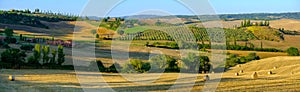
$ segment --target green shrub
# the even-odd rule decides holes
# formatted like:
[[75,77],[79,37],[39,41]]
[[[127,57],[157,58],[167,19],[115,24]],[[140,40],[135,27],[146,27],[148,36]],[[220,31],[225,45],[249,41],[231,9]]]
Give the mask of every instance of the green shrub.
[[8,63],[12,64],[12,65],[20,68],[20,65],[23,64],[24,64],[26,55],[27,54],[23,51],[18,50],[20,49],[15,49],[11,48],[13,49],[8,49],[1,53],[1,62]]
[[151,68],[150,63],[146,62],[141,61],[143,60],[135,59],[131,59],[128,64],[127,62],[123,67],[122,72],[132,73],[136,73],[137,72],[142,73],[147,72],[150,68],[150,66]]
[[209,62],[209,58],[206,56],[198,56],[194,54],[190,53],[189,53],[187,57],[183,58],[182,60],[186,68],[187,68],[186,72],[200,72],[200,73],[204,72],[208,72],[212,66],[211,65]]
[[22,44],[20,48],[22,50],[33,51],[31,50],[35,47],[33,45],[29,44]]
[[173,58],[169,56],[165,55],[158,55],[150,57],[151,70],[152,69],[154,70],[150,72],[156,72],[162,70],[166,69],[164,70],[167,72],[174,72],[178,71],[178,67],[176,59]]
[[65,61],[64,47],[62,45],[58,45],[57,54],[58,57],[57,58],[58,65],[62,65]]
[[286,52],[287,52],[289,56],[299,56],[299,52],[297,48],[293,47],[291,47],[287,49]]
[[249,53],[247,57],[245,58],[249,61],[255,60],[259,60],[260,59],[259,55],[258,57],[256,53]]
[[210,61],[208,57],[209,56],[200,56],[200,63],[199,72],[202,73],[208,73],[212,67],[213,66],[209,63]]
[[225,68],[233,67],[234,66],[241,63],[241,62],[237,55],[236,54],[232,54],[228,57],[230,58],[227,58],[225,64]]

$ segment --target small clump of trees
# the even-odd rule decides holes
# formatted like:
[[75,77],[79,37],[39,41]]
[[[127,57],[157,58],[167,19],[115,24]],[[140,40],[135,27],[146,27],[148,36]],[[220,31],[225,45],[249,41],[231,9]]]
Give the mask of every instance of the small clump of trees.
[[182,61],[186,69],[186,72],[195,72],[204,73],[208,73],[209,71],[212,67],[212,64],[211,66],[210,61],[208,57],[206,56],[201,56],[191,53],[189,53],[187,57],[183,58]]
[[150,63],[148,62],[143,62],[142,60],[138,59],[130,59],[128,63],[124,64],[123,69],[122,67],[122,72],[131,73],[143,73],[149,71],[149,70],[151,67],[150,68]]
[[27,56],[25,52],[26,51],[22,51],[18,49],[10,48],[8,49],[7,49],[3,52],[1,54],[1,60],[0,65],[1,63],[2,67],[9,68],[20,68],[21,66],[21,65],[25,64],[25,57]]
[[289,56],[299,56],[299,52],[298,48],[292,47],[289,48],[285,51],[287,52]]
[[157,56],[152,56],[149,61],[150,61],[152,71],[150,72],[159,72],[164,70],[166,72],[178,72],[179,70],[179,68],[177,64],[177,60],[171,57],[172,56],[164,55],[155,55]]

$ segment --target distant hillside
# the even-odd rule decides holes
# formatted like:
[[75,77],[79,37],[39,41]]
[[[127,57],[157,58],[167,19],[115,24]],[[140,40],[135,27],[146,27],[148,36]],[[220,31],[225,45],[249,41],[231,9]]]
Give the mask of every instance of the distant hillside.
[[[287,19],[300,19],[300,12],[292,12],[290,13],[257,13],[241,14],[221,14],[217,15],[221,20],[230,21],[243,19],[260,20],[270,20]],[[215,16],[209,15],[201,15],[197,16],[193,15],[177,15],[175,16],[179,18],[196,19],[201,19],[202,21],[202,22],[206,21],[210,21],[217,20],[213,17]],[[164,17],[160,17],[162,18],[175,17],[173,16],[162,16]]]
[[51,22],[68,21],[74,21],[79,17],[73,16],[71,16],[54,13],[48,13],[32,12],[28,10],[12,10],[8,11],[0,11],[0,23],[7,24],[20,25],[24,25],[33,27],[44,28],[48,29],[49,27],[41,22],[42,21]]

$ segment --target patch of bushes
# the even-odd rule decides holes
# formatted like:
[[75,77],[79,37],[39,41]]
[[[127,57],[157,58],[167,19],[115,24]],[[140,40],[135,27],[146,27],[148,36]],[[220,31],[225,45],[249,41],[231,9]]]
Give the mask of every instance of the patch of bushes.
[[164,55],[158,55],[150,57],[151,71],[148,72],[178,72],[179,70],[179,68],[177,64],[177,60],[171,57],[172,56]]
[[243,64],[249,62],[253,60],[258,60],[261,58],[255,53],[249,53],[248,56],[244,56],[240,57],[238,55],[234,54],[230,54],[229,57],[228,59],[227,57],[225,64],[225,68],[229,68],[234,66],[238,64]]
[[1,60],[2,64],[7,65],[7,64],[11,66],[11,68],[21,68],[19,67],[25,63],[26,52],[25,54],[25,52],[18,49],[10,48],[12,49],[8,49],[6,50],[2,53],[1,54]]
[[208,57],[206,56],[201,56],[191,53],[189,53],[187,57],[183,58],[182,61],[183,62],[186,69],[185,72],[198,73],[207,73],[211,70],[209,69],[213,66],[210,63],[210,61]]
[[32,51],[32,49],[35,47],[33,45],[29,44],[22,44],[20,48],[21,50]]
[[151,67],[149,62],[143,62],[142,60],[136,59],[131,59],[130,59],[128,64],[127,62],[124,66],[123,65],[122,72],[131,73],[143,73],[149,71],[150,67]]
[[291,47],[287,49],[286,52],[287,52],[289,56],[299,56],[299,50],[298,49],[294,47]]

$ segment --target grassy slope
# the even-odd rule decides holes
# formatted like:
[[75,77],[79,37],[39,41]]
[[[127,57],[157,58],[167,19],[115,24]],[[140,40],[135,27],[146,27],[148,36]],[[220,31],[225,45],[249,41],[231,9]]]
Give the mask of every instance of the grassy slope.
[[276,29],[264,26],[249,26],[251,27],[247,27],[246,30],[251,32],[257,37],[261,39],[269,40],[274,41],[278,41],[282,40],[280,38],[280,33],[278,29]]

